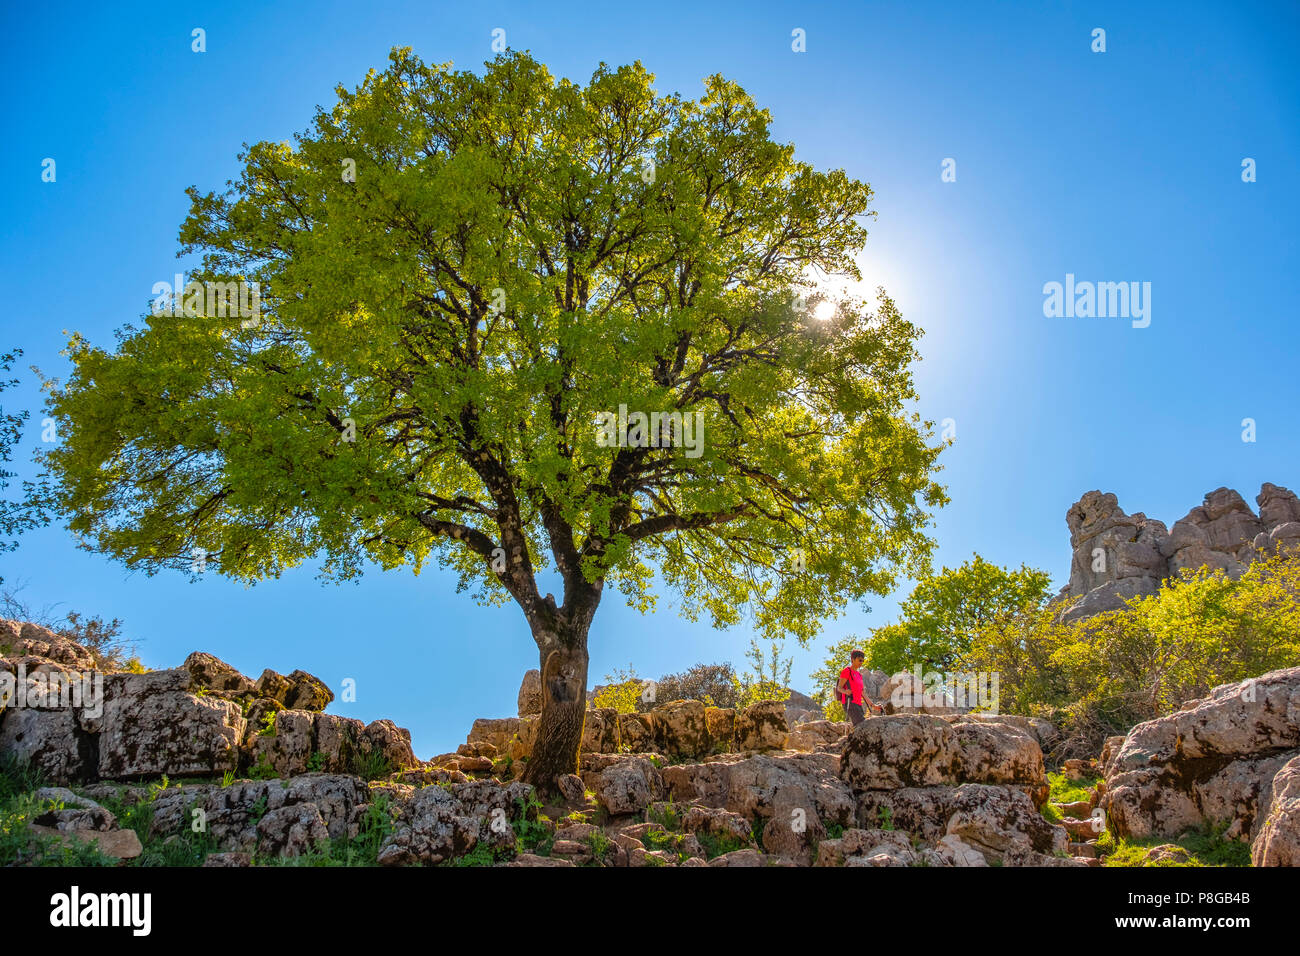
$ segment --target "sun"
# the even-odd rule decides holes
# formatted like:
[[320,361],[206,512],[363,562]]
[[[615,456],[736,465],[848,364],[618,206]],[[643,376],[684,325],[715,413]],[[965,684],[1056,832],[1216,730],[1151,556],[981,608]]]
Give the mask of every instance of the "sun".
[[827,321],[835,315],[836,311],[836,306],[834,302],[829,300],[823,300],[816,305],[813,312],[814,318],[820,321]]

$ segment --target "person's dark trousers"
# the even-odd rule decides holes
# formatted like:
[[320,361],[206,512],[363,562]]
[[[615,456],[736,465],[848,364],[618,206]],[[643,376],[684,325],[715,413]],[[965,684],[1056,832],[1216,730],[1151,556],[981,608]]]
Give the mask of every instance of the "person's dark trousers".
[[865,718],[864,708],[862,704],[849,703],[845,706],[848,718],[851,722],[853,727],[858,726]]

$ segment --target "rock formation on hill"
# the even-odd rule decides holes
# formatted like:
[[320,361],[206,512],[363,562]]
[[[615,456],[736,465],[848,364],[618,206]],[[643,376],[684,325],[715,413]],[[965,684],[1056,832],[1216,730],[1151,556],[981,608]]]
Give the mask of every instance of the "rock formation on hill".
[[466,858],[477,865],[541,866],[1082,866],[1099,864],[1099,814],[1117,836],[1158,837],[1208,822],[1225,826],[1227,838],[1250,842],[1256,866],[1300,864],[1300,667],[1230,686],[1108,742],[1101,759],[1105,776],[1082,802],[1050,806],[1043,754],[1059,736],[1049,721],[1012,715],[896,713],[849,725],[816,719],[791,723],[785,702],[763,701],[741,709],[711,707],[694,700],[665,701],[644,714],[593,708],[586,715],[579,763],[545,805],[519,777],[529,758],[537,721],[531,681],[521,686],[517,717],[477,720],[458,751],[418,761],[407,733],[384,719],[366,723],[323,713],[333,696],[323,682],[302,671],[252,680],[210,654],[194,652],[179,669],[101,674],[102,693],[63,694],[95,662],[88,649],[34,625],[0,620],[0,758],[28,761],[47,779],[25,824],[34,844],[0,863],[40,863],[40,840],[93,842],[104,855],[127,859],[187,844],[203,820],[201,841],[188,859],[206,866],[246,866],[272,859],[368,846],[366,860],[381,865],[440,865]]
[[1142,513],[1125,514],[1114,495],[1090,490],[1066,512],[1071,536],[1072,557],[1069,583],[1058,596],[1063,599],[1082,598],[1065,615],[1067,621],[1122,607],[1125,598],[1156,593],[1161,582],[1182,570],[1209,566],[1237,577],[1259,554],[1300,546],[1300,499],[1288,489],[1265,482],[1256,498],[1259,509],[1257,516],[1236,491],[1222,487],[1206,495],[1203,502],[1168,529],[1165,524]]
[[[741,709],[709,707],[693,699],[664,702],[644,714],[593,708],[586,715],[578,772],[560,780],[558,802],[544,807],[518,778],[530,755],[536,723],[535,683],[526,677],[518,698],[519,717],[478,720],[457,752],[417,761],[407,733],[384,719],[367,724],[323,712],[333,696],[323,682],[299,670],[287,676],[266,670],[256,682],[208,653],[194,652],[179,669],[99,674],[101,691],[63,693],[95,666],[89,650],[35,625],[0,620],[0,758],[28,762],[53,785],[33,793],[41,808],[27,823],[31,836],[96,843],[101,853],[128,859],[142,854],[141,834],[152,849],[190,839],[195,819],[203,822],[202,865],[237,866],[306,854],[369,831],[372,860],[382,865],[437,865],[463,857],[515,866],[568,866],[589,863],[618,866],[901,865],[971,866],[1066,863],[1067,832],[1036,813],[1046,789],[1040,745],[1047,722],[902,715],[867,721],[850,736],[848,725],[817,719],[790,724],[786,702],[762,701]],[[150,803],[146,825],[125,826],[106,804],[124,813],[145,800]]]

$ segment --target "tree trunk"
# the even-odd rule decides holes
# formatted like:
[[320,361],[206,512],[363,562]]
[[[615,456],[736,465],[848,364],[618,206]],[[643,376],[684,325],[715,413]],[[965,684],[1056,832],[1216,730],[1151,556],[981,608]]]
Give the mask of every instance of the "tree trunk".
[[585,626],[580,632],[566,634],[564,641],[545,644],[541,647],[542,709],[532,751],[522,779],[545,793],[555,793],[557,776],[578,773],[579,753],[585,714],[585,699],[588,667],[587,634]]

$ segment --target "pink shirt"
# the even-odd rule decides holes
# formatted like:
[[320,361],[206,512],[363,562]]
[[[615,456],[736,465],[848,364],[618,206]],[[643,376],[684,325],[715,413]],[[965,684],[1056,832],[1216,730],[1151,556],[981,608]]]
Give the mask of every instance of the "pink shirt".
[[[845,667],[840,674],[840,679],[848,683],[852,694],[852,703],[862,705],[863,701],[864,683],[861,673],[851,667]],[[838,695],[843,703],[845,695]]]

